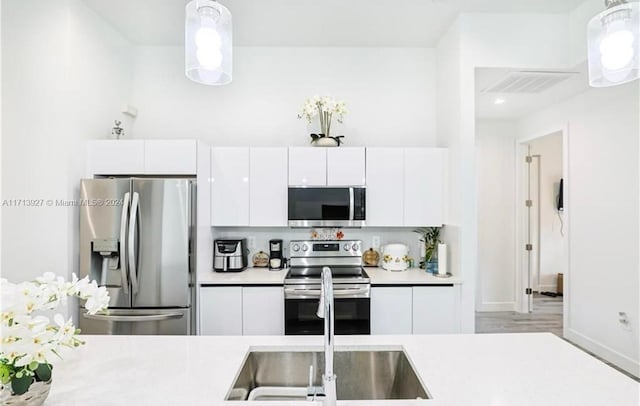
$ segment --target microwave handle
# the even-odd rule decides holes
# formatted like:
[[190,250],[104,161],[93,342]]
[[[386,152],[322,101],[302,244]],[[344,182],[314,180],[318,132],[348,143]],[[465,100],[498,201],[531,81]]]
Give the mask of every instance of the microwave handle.
[[354,220],[354,207],[355,203],[354,196],[354,189],[355,188],[351,187],[349,189],[349,220]]

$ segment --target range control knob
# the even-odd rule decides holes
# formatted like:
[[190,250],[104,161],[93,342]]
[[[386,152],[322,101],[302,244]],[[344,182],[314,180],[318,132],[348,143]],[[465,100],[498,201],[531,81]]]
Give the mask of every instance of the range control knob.
[[357,251],[359,250],[359,246],[356,242],[355,244],[353,244],[352,249],[353,251]]
[[349,243],[345,243],[343,246],[344,251],[349,251],[351,249],[351,245]]
[[294,244],[292,247],[292,251],[297,252],[300,250],[300,246],[298,244]]
[[308,246],[305,244],[303,244],[302,247],[302,251],[306,252],[308,250]]

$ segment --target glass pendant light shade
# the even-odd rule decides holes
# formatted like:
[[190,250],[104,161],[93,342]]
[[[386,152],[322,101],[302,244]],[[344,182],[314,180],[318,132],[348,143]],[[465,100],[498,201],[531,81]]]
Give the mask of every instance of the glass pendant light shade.
[[222,85],[230,83],[232,79],[232,19],[229,10],[218,2],[211,0],[191,0],[186,7],[185,36],[185,72],[187,77],[195,82],[207,85]]
[[592,18],[588,25],[588,41],[589,53],[588,57],[590,86],[595,87],[603,87],[619,85],[640,78],[640,3],[636,2],[627,3],[623,0],[607,0],[608,9]]

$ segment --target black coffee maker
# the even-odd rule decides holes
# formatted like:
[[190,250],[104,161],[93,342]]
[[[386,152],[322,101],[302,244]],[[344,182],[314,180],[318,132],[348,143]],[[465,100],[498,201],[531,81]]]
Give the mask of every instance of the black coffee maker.
[[269,241],[270,258],[269,265],[269,269],[278,270],[285,268],[285,259],[283,255],[283,239],[273,239]]

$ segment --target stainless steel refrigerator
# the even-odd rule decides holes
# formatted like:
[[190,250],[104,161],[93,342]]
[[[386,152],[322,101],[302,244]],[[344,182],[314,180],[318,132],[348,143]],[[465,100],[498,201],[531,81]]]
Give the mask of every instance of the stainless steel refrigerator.
[[192,248],[195,244],[195,182],[191,179],[167,178],[106,178],[80,180],[80,277],[89,276],[108,289],[111,298],[109,314],[87,315],[83,308],[79,308],[79,326],[83,334],[145,335],[150,334],[187,335],[192,333],[194,324],[192,319],[194,260]]

